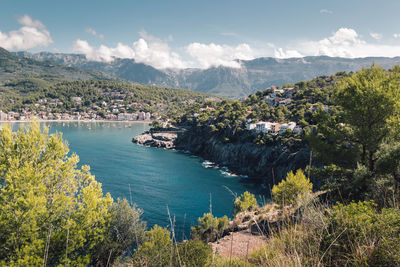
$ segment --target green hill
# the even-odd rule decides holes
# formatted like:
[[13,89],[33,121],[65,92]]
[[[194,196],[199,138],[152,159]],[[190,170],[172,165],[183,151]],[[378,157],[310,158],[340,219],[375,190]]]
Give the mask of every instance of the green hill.
[[0,89],[0,109],[6,112],[18,112],[21,116],[26,113],[25,117],[41,114],[42,117],[57,113],[78,114],[96,114],[104,117],[108,114],[131,113],[142,111],[163,115],[168,113],[177,116],[183,113],[184,108],[195,103],[203,104],[207,101],[217,101],[221,98],[188,90],[165,88],[113,81],[101,80],[88,80],[84,81],[80,80],[69,81],[63,80],[50,80],[38,78],[25,78],[23,79],[18,79],[5,83]]

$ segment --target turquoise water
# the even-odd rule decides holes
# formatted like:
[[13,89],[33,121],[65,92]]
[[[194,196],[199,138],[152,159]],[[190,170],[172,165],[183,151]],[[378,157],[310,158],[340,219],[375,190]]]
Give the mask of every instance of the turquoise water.
[[131,143],[132,137],[139,134],[148,129],[148,125],[143,123],[99,122],[74,122],[58,123],[46,123],[50,128],[50,132],[58,131],[63,133],[63,138],[69,142],[71,152],[77,153],[80,158],[80,164],[87,164],[91,166],[91,171],[102,184],[104,192],[110,192],[113,198],[131,198],[134,203],[144,211],[143,218],[151,227],[155,224],[166,226],[170,225],[167,210],[168,205],[171,216],[175,218],[175,230],[180,240],[184,232],[187,238],[190,231],[190,226],[197,224],[197,218],[210,210],[210,192],[212,201],[212,211],[215,216],[231,215],[233,210],[233,195],[227,188],[235,193],[240,194],[247,190],[257,195],[261,195],[265,190],[258,185],[246,182],[239,177],[230,176],[217,169],[203,167],[203,159],[177,151],[144,147]]

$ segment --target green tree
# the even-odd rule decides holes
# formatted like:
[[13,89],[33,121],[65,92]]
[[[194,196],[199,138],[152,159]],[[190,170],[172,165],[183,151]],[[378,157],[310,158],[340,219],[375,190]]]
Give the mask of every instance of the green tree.
[[316,156],[318,161],[324,165],[323,170],[313,170],[313,176],[324,180],[326,189],[339,189],[343,198],[359,200],[370,198],[376,186],[380,170],[376,170],[380,155],[379,151],[382,144],[386,143],[400,135],[400,67],[396,66],[391,71],[385,71],[380,67],[374,66],[362,70],[350,76],[344,77],[335,89],[333,98],[338,107],[329,112],[321,112],[315,117],[318,124],[316,131],[312,131],[307,137],[311,147]]
[[88,165],[77,169],[79,159],[76,154],[68,155],[68,144],[63,141],[60,133],[49,135],[46,126],[42,132],[38,123],[33,123],[26,127],[21,127],[17,133],[13,133],[10,126],[4,125],[0,132],[0,244],[0,265],[20,266],[68,264],[73,265],[87,265],[90,261],[90,254],[95,245],[101,242],[109,219],[109,210],[112,200],[109,194],[104,196],[100,185],[90,173]]
[[97,112],[97,116],[98,115],[103,118],[107,117],[106,116],[106,112],[104,110],[100,110]]
[[157,120],[154,120],[154,121],[150,123],[150,126],[154,128],[162,128],[162,127],[161,123]]
[[374,65],[370,68],[361,70],[352,76],[344,79],[339,85],[335,96],[337,104],[342,107],[343,111],[342,118],[344,124],[350,127],[349,137],[352,142],[359,145],[361,149],[360,159],[362,164],[369,167],[369,171],[374,171],[376,158],[375,155],[378,150],[381,143],[390,133],[392,129],[391,119],[400,115],[399,111],[400,99],[400,67],[395,67],[393,71],[387,73],[380,67]]
[[116,258],[120,257],[135,246],[138,246],[142,240],[146,225],[140,218],[143,212],[135,206],[131,206],[126,199],[119,199],[113,203],[110,209],[110,213],[111,217],[108,228],[104,234],[104,240],[94,248],[92,256],[92,262],[99,266],[108,266],[112,265]]
[[229,222],[227,216],[220,218],[215,217],[210,213],[205,213],[202,218],[198,218],[198,225],[191,228],[191,238],[195,240],[198,239],[202,240],[207,243],[212,242],[218,239],[223,233],[225,229],[227,229]]
[[241,196],[236,198],[234,202],[234,213],[236,214],[240,212],[251,210],[257,207],[257,201],[254,195],[246,191]]
[[171,261],[171,257],[173,256],[173,246],[171,238],[171,234],[168,230],[157,225],[155,225],[152,229],[144,233],[143,243],[136,249],[133,260],[137,265],[142,266],[168,266]]
[[308,178],[306,178],[302,170],[298,169],[295,175],[292,171],[288,173],[286,179],[277,184],[273,186],[272,190],[272,194],[273,200],[277,203],[281,205],[297,205],[299,200],[304,198],[312,192],[312,184]]

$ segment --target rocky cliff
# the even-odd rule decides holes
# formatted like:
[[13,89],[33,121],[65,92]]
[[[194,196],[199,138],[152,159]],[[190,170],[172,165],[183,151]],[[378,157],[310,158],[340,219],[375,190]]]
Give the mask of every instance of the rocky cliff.
[[197,129],[190,129],[190,130],[172,134],[170,133],[152,133],[148,132],[133,138],[133,142],[144,145],[158,147],[172,148],[189,151],[194,154],[219,165],[228,167],[233,172],[239,174],[246,175],[252,178],[261,178],[268,184],[273,184],[285,177],[288,171],[303,168],[307,165],[309,158],[309,150],[307,146],[303,145],[290,148],[281,144],[270,146],[264,145],[260,145],[250,142],[242,142],[224,143],[216,135],[212,135],[208,132]]

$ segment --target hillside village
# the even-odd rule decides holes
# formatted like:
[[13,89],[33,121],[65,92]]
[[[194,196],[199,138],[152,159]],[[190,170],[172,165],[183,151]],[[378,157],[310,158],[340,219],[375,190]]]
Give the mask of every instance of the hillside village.
[[[141,103],[125,101],[124,99],[128,97],[133,97],[133,92],[123,93],[116,91],[112,92],[104,92],[104,94],[107,98],[100,102],[90,103],[91,104],[86,103],[82,97],[76,96],[69,97],[72,103],[73,103],[70,108],[66,108],[66,104],[57,98],[40,98],[34,103],[30,104],[26,103],[16,110],[7,112],[0,111],[0,121],[29,120],[34,118],[41,120],[102,120],[125,121],[149,121],[160,116],[156,112],[152,113],[148,111],[148,107]],[[162,109],[166,105],[158,104],[158,107]]]
[[[280,135],[284,132],[289,129],[295,133],[302,133],[302,128],[296,124],[296,122],[279,123],[277,122],[267,122],[263,121],[253,122],[249,119],[246,124],[246,130],[252,131],[274,135]],[[277,86],[272,86],[266,89],[267,95],[264,97],[264,101],[271,107],[278,107],[290,104],[293,100],[292,98],[296,91],[296,89],[292,87],[279,89]]]

